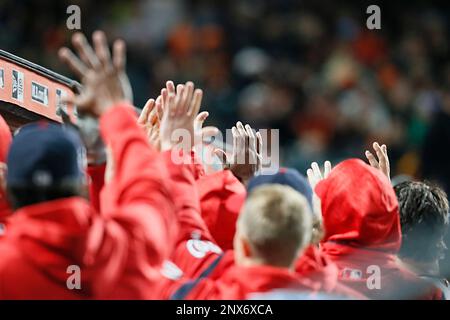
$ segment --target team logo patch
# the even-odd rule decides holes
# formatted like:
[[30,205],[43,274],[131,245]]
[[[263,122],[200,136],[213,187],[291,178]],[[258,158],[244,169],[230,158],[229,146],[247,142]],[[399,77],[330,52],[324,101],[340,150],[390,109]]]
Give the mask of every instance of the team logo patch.
[[354,280],[358,280],[362,279],[362,271],[358,269],[345,268],[342,272],[342,277],[343,279]]
[[210,241],[201,240],[197,239],[190,239],[187,243],[186,245],[188,250],[191,255],[197,258],[201,258],[205,257],[208,252],[212,252],[214,253],[221,254],[222,250],[216,245]]

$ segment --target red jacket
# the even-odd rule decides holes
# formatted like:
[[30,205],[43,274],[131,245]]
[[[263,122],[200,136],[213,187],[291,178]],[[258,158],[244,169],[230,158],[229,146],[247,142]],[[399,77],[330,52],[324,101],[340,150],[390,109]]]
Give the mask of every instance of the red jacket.
[[[424,288],[424,282],[419,280],[416,276],[398,265],[396,256],[401,244],[401,231],[399,219],[398,204],[395,193],[388,179],[378,170],[371,167],[360,160],[350,159],[341,163],[334,168],[328,177],[316,186],[315,191],[321,200],[322,211],[325,236],[321,245],[322,250],[339,268],[339,277],[344,284],[356,290],[373,299],[385,299],[389,298],[402,299],[428,296],[429,288]],[[380,284],[379,289],[376,280],[377,271],[380,271]]]
[[99,165],[92,165],[88,166],[86,172],[89,178],[89,199],[92,206],[97,212],[101,212],[100,205],[100,194],[102,189],[104,185],[104,178],[106,167],[106,163]]
[[[106,144],[111,147],[115,168],[113,179],[104,187],[101,199],[102,215],[97,214],[84,199],[76,197],[47,202],[21,208],[11,217],[5,234],[0,240],[0,299],[55,299],[110,298],[141,299],[149,297],[151,289],[160,278],[159,271],[163,261],[170,254],[177,229],[173,201],[169,193],[170,179],[160,155],[149,146],[145,136],[136,123],[136,116],[130,106],[116,106],[103,115],[100,121],[101,134]],[[70,265],[79,266],[81,271],[81,289],[68,290],[66,283],[71,274],[66,271]],[[190,173],[174,167],[173,171],[181,175]]]
[[[177,212],[179,231],[176,241],[175,248],[171,255],[170,259],[182,272],[187,278],[195,278],[213,261],[224,251],[218,246],[210,232],[208,227],[200,214],[200,209],[199,196],[196,188],[192,188],[184,197],[185,201],[189,203],[184,209]],[[170,172],[172,172],[174,165],[168,156],[165,156],[166,164]]]

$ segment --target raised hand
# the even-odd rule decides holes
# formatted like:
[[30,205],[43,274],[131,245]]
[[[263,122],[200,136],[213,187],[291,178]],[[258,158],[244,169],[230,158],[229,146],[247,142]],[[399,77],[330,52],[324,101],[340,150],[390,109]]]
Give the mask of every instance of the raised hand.
[[182,146],[185,151],[190,151],[194,145],[195,136],[194,127],[194,123],[200,109],[203,93],[201,89],[195,89],[193,82],[188,82],[184,85],[178,84],[176,89],[172,81],[168,81],[165,88],[161,91],[163,114],[160,127],[161,151],[167,151],[178,145],[182,142]]
[[368,160],[370,165],[375,168],[380,170],[382,172],[390,179],[390,165],[388,156],[387,152],[387,148],[385,144],[384,143],[381,147],[378,142],[374,142],[373,144],[373,148],[376,154],[377,158],[368,150],[366,150],[365,154]]
[[316,161],[311,164],[311,168],[307,169],[307,177],[313,191],[318,182],[328,177],[328,176],[331,171],[331,163],[330,161],[326,161],[324,162],[324,166],[323,175]]
[[59,56],[81,80],[83,87],[80,93],[74,97],[66,100],[69,103],[77,105],[79,112],[85,112],[91,114],[96,117],[99,117],[110,108],[123,101],[132,102],[132,93],[130,84],[125,72],[125,43],[121,40],[115,40],[113,47],[113,56],[111,57],[105,35],[102,31],[95,31],[93,37],[94,50],[89,44],[85,36],[81,33],[75,33],[72,38],[72,42],[74,47],[78,55],[77,57],[70,49],[64,47],[59,50]]
[[142,110],[137,122],[144,130],[147,136],[150,143],[159,151],[161,147],[160,134],[159,135],[160,128],[160,124],[162,117],[163,113],[162,104],[162,98],[160,95],[156,100],[152,99],[149,99]]
[[321,205],[321,201],[315,192],[315,188],[318,183],[322,180],[327,178],[331,171],[332,167],[330,161],[324,161],[324,169],[322,173],[317,162],[312,162],[311,167],[307,171],[307,175],[309,183],[313,191],[313,211],[318,220],[321,221],[322,217]]
[[230,160],[224,151],[216,148],[215,153],[221,161],[225,169],[231,170],[235,176],[243,182],[247,181],[262,169],[262,140],[260,132],[254,133],[252,128],[248,124],[244,126],[241,122],[237,122],[236,126],[232,127],[233,143],[233,152]]

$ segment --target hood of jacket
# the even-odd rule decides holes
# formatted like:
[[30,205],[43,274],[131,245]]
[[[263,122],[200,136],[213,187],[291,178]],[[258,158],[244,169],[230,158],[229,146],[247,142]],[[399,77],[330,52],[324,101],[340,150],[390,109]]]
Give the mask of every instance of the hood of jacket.
[[325,235],[323,241],[342,243],[355,247],[376,250],[391,253],[397,253],[401,244],[401,231],[399,218],[398,203],[395,193],[387,177],[378,170],[357,159],[351,159],[342,162],[333,169],[327,178],[318,183],[315,190],[321,201],[321,205]]

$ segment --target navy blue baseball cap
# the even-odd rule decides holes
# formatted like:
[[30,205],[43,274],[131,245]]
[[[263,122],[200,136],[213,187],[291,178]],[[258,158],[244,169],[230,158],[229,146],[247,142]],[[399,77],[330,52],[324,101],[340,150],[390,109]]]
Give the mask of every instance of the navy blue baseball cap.
[[73,129],[56,124],[43,121],[28,124],[20,128],[18,132],[14,137],[7,158],[7,182],[8,186],[17,187],[25,187],[34,186],[43,187],[58,186],[66,183],[81,182],[84,177],[84,169],[86,161],[86,153],[83,145],[78,133]]
[[304,196],[307,200],[313,213],[313,205],[312,201],[313,197],[313,191],[307,179],[304,175],[300,174],[298,170],[291,168],[280,168],[276,174],[268,175],[259,175],[252,178],[249,182],[247,188],[248,194],[255,188],[262,185],[269,184],[278,184],[285,185],[289,186]]

